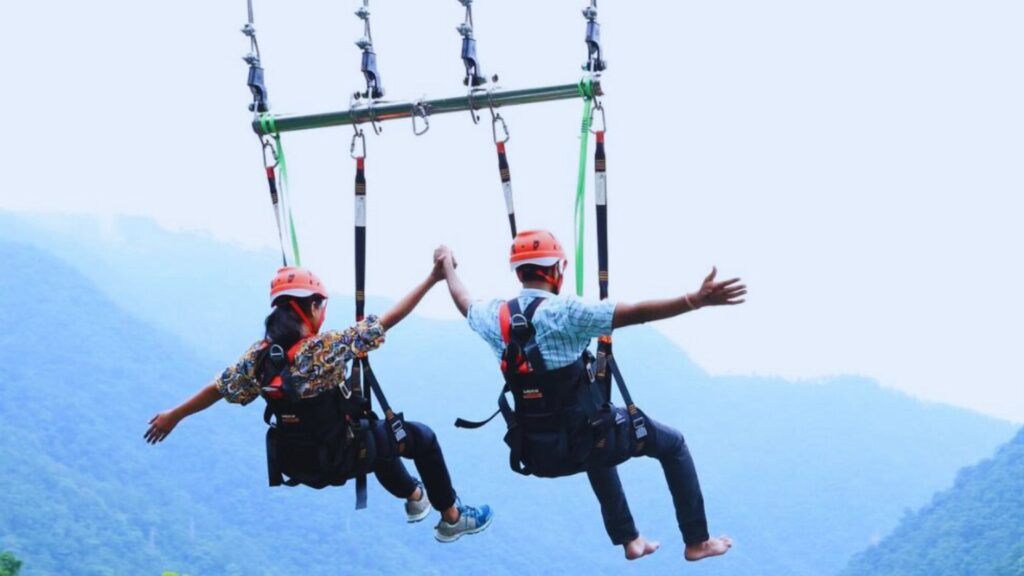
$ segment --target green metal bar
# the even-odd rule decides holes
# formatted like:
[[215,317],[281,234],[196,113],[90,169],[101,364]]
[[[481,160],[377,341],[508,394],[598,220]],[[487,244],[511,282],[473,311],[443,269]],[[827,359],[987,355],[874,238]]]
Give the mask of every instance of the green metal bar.
[[[579,83],[558,86],[493,92],[489,97],[487,91],[478,91],[471,95],[417,102],[410,101],[378,103],[371,108],[361,107],[343,111],[296,116],[273,116],[274,124],[278,133],[290,132],[370,122],[372,120],[380,122],[411,117],[417,104],[425,107],[429,115],[487,109],[491,103],[496,107],[580,98]],[[266,135],[265,126],[257,117],[251,126],[258,135]],[[593,84],[594,95],[602,95],[600,83],[594,79]]]

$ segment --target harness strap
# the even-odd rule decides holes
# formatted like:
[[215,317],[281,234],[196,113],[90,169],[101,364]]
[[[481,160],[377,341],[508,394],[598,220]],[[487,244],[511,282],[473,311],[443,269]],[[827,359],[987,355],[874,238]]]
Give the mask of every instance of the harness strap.
[[519,429],[514,412],[507,399],[505,392],[508,388],[507,384],[498,400],[499,410],[505,420],[507,427],[506,439],[510,448],[509,457],[510,468],[515,472],[524,475],[529,475],[533,472],[524,463],[522,441],[523,435]]
[[497,141],[496,145],[498,160],[499,172],[505,199],[510,227],[513,239],[517,234],[517,230],[513,198],[510,170],[506,152],[505,142]]
[[[535,298],[524,311],[521,307],[517,297],[505,303],[509,312],[509,334],[510,340],[505,343],[509,344],[513,338],[521,349],[521,353],[526,359],[532,371],[545,371],[545,364],[540,352],[535,336],[535,330],[532,323],[533,317],[538,307],[544,302],[545,298]],[[510,365],[509,370],[514,369]],[[502,329],[503,335],[506,330]]]
[[355,301],[357,322],[364,319],[365,298],[366,239],[366,222],[367,218],[366,205],[367,199],[366,192],[365,157],[356,157],[355,191],[355,276],[356,286]]
[[636,441],[636,452],[639,453],[643,451],[648,433],[645,418],[633,402],[623,377],[613,356],[609,356],[608,364],[611,369],[616,384],[626,406],[631,421],[633,434]]

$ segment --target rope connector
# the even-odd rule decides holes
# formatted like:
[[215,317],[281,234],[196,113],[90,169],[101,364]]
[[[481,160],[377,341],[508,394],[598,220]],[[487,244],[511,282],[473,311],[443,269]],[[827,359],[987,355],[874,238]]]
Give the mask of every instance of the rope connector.
[[587,21],[586,37],[585,39],[588,49],[588,61],[582,65],[583,70],[593,73],[599,73],[603,71],[607,68],[607,62],[602,58],[602,54],[600,34],[600,25],[597,21],[598,11],[596,5],[596,0],[592,0],[591,5],[586,8],[582,11],[583,15]]
[[370,12],[368,8],[368,0],[364,0],[363,5],[354,14],[364,22],[364,35],[355,43],[362,51],[361,70],[366,80],[367,90],[359,96],[372,100],[384,97],[384,89],[381,82],[381,78],[377,66],[376,55],[374,51],[370,26]]
[[472,5],[472,0],[458,0],[466,9],[465,21],[458,26],[457,30],[462,37],[462,44],[461,55],[466,71],[466,75],[462,82],[469,88],[475,88],[486,84],[488,80],[482,71],[476,50],[476,41],[473,34]]

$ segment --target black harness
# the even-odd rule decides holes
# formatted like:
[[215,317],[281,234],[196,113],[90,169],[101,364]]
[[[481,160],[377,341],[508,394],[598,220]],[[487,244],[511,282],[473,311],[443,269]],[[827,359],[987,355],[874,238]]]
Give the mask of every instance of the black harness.
[[301,484],[319,489],[329,486],[342,486],[350,478],[364,476],[369,472],[376,454],[376,445],[369,426],[377,418],[363,399],[353,396],[345,384],[310,398],[301,398],[291,378],[291,353],[286,354],[280,346],[273,344],[266,347],[261,362],[261,395],[266,401],[264,419],[267,424],[266,444],[269,486],[296,486]]
[[[592,371],[593,358],[587,351],[573,364],[553,370],[548,370],[540,354],[532,319],[545,298],[536,298],[522,311],[517,298],[503,304],[500,321],[506,346],[501,363],[505,384],[498,399],[498,411],[485,421],[475,422],[458,419],[454,425],[463,428],[479,428],[501,413],[508,429],[504,439],[510,450],[509,466],[517,473],[542,477],[554,477],[570,475],[584,470],[594,447],[603,448],[614,419],[608,395],[601,391],[601,382],[595,380]],[[642,413],[633,406],[639,424],[634,421],[633,435],[636,452],[643,448],[642,439],[647,434]],[[620,389],[628,405],[632,406],[624,383],[620,381]],[[510,391],[513,397],[514,409],[506,397]]]

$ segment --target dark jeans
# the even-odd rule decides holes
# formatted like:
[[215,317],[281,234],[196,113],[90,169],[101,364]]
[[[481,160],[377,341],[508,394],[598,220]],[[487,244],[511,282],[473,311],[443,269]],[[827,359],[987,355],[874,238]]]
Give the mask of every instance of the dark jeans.
[[[686,544],[699,544],[709,538],[703,500],[694,464],[682,434],[677,430],[646,418],[648,436],[641,454],[658,459],[663,469],[673,501],[678,524]],[[606,530],[613,544],[620,545],[637,538],[639,534],[636,528],[622,488],[615,463],[623,462],[632,456],[635,442],[632,436],[631,423],[625,409],[616,407],[615,423],[605,448],[595,448],[586,462],[588,478],[599,501]]]
[[400,457],[413,460],[434,509],[443,511],[451,507],[456,501],[456,496],[441,448],[434,433],[428,426],[417,422],[405,421],[404,426],[407,436],[404,454],[398,455],[396,447],[392,447],[384,420],[378,420],[372,424],[372,432],[376,442],[377,456],[373,465],[373,471],[380,484],[391,494],[402,499],[407,499],[415,490],[417,482],[408,472]]

